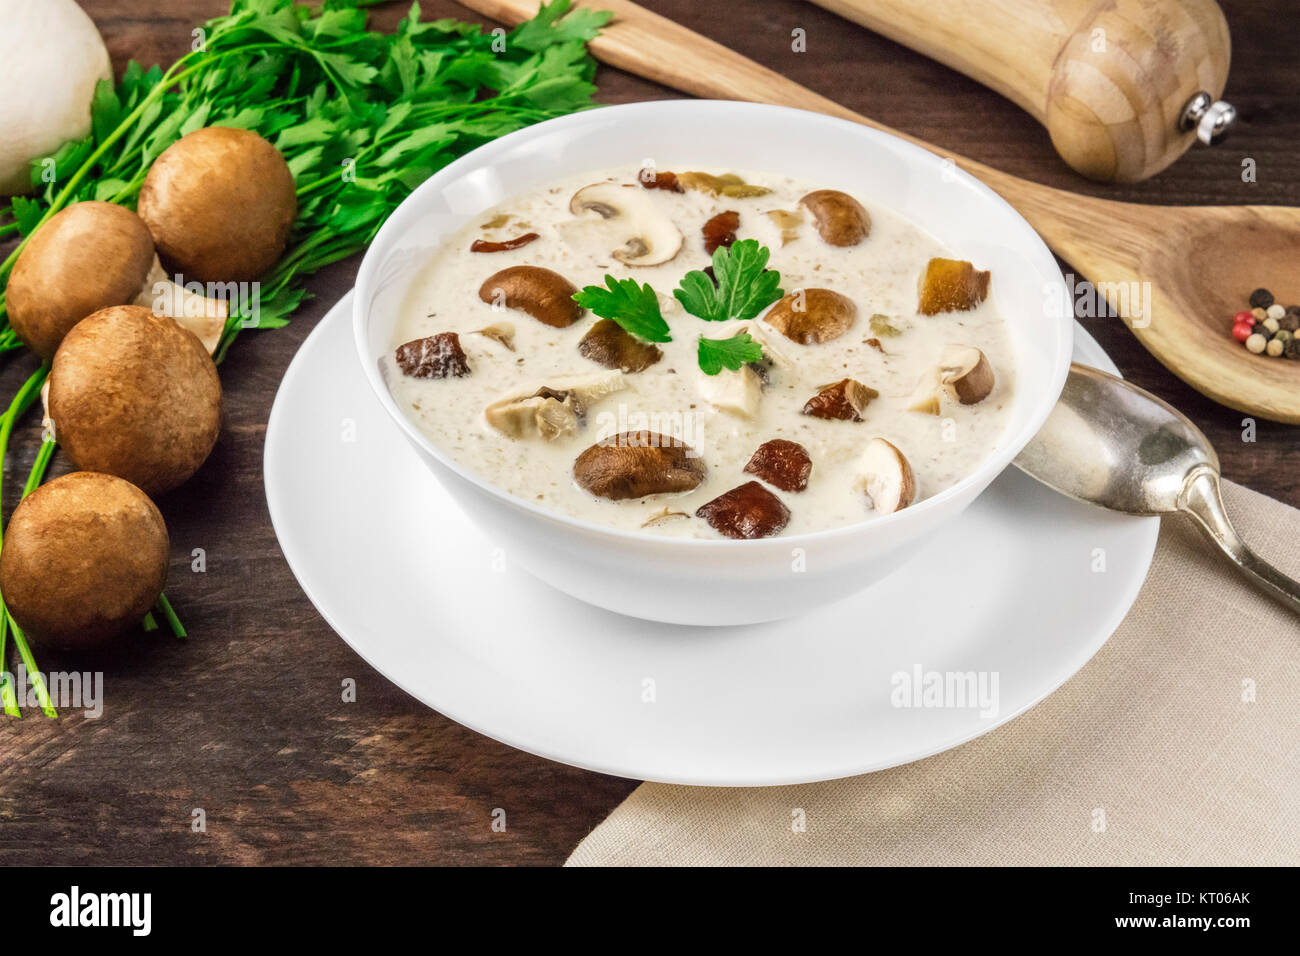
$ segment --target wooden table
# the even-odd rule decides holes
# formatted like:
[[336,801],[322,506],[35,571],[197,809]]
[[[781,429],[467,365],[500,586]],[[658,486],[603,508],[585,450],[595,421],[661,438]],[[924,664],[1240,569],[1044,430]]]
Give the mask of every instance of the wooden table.
[[[227,398],[226,424],[214,455],[194,481],[161,502],[172,536],[173,561],[168,591],[192,632],[189,641],[143,637],[129,657],[97,662],[41,656],[44,668],[105,670],[105,709],[101,719],[0,718],[0,863],[499,863],[558,864],[636,783],[560,766],[486,739],[432,712],[377,676],[315,613],[284,563],[268,518],[260,471],[265,425],[280,378],[296,350],[328,307],[350,287],[357,265],[355,258],[314,278],[312,300],[286,329],[242,337],[221,370]],[[1286,0],[1223,0],[1234,38],[1234,63],[1227,95],[1241,112],[1240,130],[1224,147],[1192,152],[1154,182],[1106,188],[1082,181],[1056,157],[1042,128],[1009,102],[920,56],[797,0],[744,0],[723,20],[692,0],[645,0],[647,5],[878,120],[1021,176],[1076,190],[1151,203],[1300,203],[1300,119],[1293,107],[1300,83]],[[1255,442],[1242,442],[1243,416],[1203,399],[1159,366],[1116,319],[1083,320],[1129,378],[1187,411],[1216,443],[1227,477],[1299,506],[1300,431],[1260,421]],[[173,0],[164,6],[150,0],[81,0],[104,34],[119,74],[128,59],[168,64],[188,49],[192,27],[225,10],[224,0]],[[611,103],[676,96],[667,90],[602,67],[599,99]],[[16,438],[6,477],[6,516],[36,447],[37,425],[30,421]],[[31,368],[24,356],[0,370],[0,393],[10,395]],[[425,0],[424,16],[475,17],[454,3]],[[403,1],[374,11],[373,23],[389,29],[409,6]],[[1242,183],[1241,160],[1255,158],[1259,182]],[[196,547],[206,552],[206,572],[192,573],[190,555]],[[807,53],[791,51],[791,30],[807,32]],[[341,683],[356,679],[357,702],[341,702]],[[491,813],[506,809],[508,830],[493,833]],[[194,808],[205,810],[206,833],[191,831]]]

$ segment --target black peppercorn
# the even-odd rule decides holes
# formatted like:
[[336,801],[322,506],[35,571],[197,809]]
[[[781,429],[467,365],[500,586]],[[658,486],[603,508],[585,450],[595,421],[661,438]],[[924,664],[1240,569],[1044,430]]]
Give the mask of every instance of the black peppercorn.
[[1287,359],[1300,360],[1300,338],[1293,338],[1286,343],[1284,350],[1284,355]]
[[1249,304],[1253,307],[1266,309],[1274,304],[1274,296],[1270,291],[1264,288],[1258,288],[1251,293],[1249,299]]
[[1280,328],[1291,332],[1295,332],[1300,329],[1300,313],[1294,313],[1288,312],[1281,318],[1278,321]]

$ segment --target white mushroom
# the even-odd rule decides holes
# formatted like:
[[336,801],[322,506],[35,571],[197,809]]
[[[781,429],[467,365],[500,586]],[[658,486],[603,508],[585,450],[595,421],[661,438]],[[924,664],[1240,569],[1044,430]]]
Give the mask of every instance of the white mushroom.
[[489,425],[509,437],[523,439],[537,437],[550,441],[575,431],[588,410],[601,399],[626,387],[626,382],[620,370],[590,375],[571,376],[550,382],[542,386],[504,396],[485,407],[485,416]]
[[870,499],[873,507],[879,514],[889,514],[907,507],[916,499],[916,484],[914,474],[906,458],[900,450],[886,439],[876,437],[869,442],[860,460],[860,466],[865,492]]
[[699,372],[699,390],[702,397],[717,409],[747,419],[752,419],[757,413],[761,400],[763,383],[758,373],[748,364],[738,370],[724,369],[714,376]]
[[214,354],[219,344],[228,316],[228,305],[224,300],[206,297],[202,292],[191,291],[171,280],[155,254],[143,288],[133,303],[149,308],[156,314],[169,316],[196,336],[210,355]]
[[668,262],[679,253],[683,240],[682,234],[668,216],[661,211],[647,192],[637,187],[605,182],[586,186],[576,192],[570,202],[570,211],[579,218],[576,222],[563,224],[559,229],[566,242],[613,256],[617,261],[630,266],[650,266]]

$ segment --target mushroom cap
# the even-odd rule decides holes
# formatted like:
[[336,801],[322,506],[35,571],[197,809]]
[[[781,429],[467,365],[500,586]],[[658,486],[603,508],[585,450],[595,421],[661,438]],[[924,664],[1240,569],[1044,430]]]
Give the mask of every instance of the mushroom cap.
[[857,313],[857,306],[850,298],[828,289],[808,288],[790,293],[777,302],[762,320],[790,339],[803,345],[822,344],[840,337],[853,326]]
[[945,392],[962,404],[967,405],[979,403],[991,393],[995,384],[994,372],[984,353],[976,347],[961,345],[949,345],[940,360],[939,377]]
[[621,433],[601,441],[584,450],[575,461],[573,475],[577,484],[594,495],[612,500],[634,499],[656,494],[677,493],[692,490],[700,484],[707,472],[705,464],[690,447],[673,437],[645,430]]
[[811,192],[801,198],[800,203],[813,215],[818,233],[827,244],[839,247],[855,246],[869,235],[871,227],[871,219],[865,208],[853,197],[841,191],[824,189]]
[[130,302],[140,294],[153,261],[154,243],[144,222],[132,211],[107,202],[87,201],[71,205],[51,218],[33,234],[15,263],[5,294],[10,321],[19,338],[46,361],[52,358],[65,335],[86,316],[101,309]]
[[95,472],[72,472],[40,486],[18,505],[7,528],[0,558],[0,585],[11,617],[39,644],[85,649],[100,646],[140,621],[156,601],[165,584],[169,549],[167,529],[157,507],[139,488],[119,478]]
[[479,292],[480,301],[493,305],[499,302],[507,308],[523,311],[551,327],[564,328],[574,323],[586,313],[573,299],[578,289],[564,277],[554,271],[537,266],[519,265],[500,270],[489,277],[482,283]]
[[882,514],[894,513],[907,507],[916,500],[917,486],[914,473],[907,459],[895,445],[884,438],[876,437],[867,444],[861,459],[864,481],[864,489],[875,510]]
[[588,230],[603,239],[610,255],[628,266],[654,266],[673,260],[682,247],[683,236],[669,216],[661,210],[645,191],[636,187],[612,182],[601,182],[582,187],[571,197],[569,209],[576,216],[594,215],[605,223],[590,223],[575,230],[572,223],[566,233],[570,238]]
[[157,316],[141,306],[122,306],[101,310],[83,320],[67,336],[54,357],[49,383],[49,411],[59,442],[79,468],[115,475],[131,482],[150,495],[160,495],[183,483],[202,465],[215,443],[220,428],[221,388],[216,368],[198,338],[167,316]]
[[246,130],[217,126],[198,129],[182,137],[159,156],[147,175],[139,194],[138,212],[152,233],[160,258],[169,271],[183,275],[185,281],[214,282],[253,281],[265,273],[281,256],[297,211],[296,189],[291,171],[280,152],[260,135]]

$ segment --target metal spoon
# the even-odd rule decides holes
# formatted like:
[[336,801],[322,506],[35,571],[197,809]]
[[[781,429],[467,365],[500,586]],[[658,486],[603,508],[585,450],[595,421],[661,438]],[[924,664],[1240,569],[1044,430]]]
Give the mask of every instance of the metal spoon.
[[1077,363],[1072,366],[1059,401],[1043,427],[1013,462],[1029,475],[1069,497],[1133,515],[1160,515],[1177,512],[1192,516],[1199,527],[1254,585],[1295,612],[1300,614],[1300,584],[1255,555],[1231,526],[1220,495],[1218,458],[1205,435],[1182,414],[1157,397],[1117,377]]

